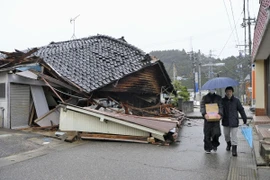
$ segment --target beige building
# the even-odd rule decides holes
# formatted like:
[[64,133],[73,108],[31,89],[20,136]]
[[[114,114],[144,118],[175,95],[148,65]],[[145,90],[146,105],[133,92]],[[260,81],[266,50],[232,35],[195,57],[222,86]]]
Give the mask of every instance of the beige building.
[[255,104],[255,116],[270,116],[270,56],[269,58],[270,52],[270,47],[269,49],[270,41],[270,7],[269,9],[270,4],[270,0],[260,0],[260,7],[254,32],[253,46],[252,53],[252,76],[251,80],[252,84],[252,96],[253,104]]

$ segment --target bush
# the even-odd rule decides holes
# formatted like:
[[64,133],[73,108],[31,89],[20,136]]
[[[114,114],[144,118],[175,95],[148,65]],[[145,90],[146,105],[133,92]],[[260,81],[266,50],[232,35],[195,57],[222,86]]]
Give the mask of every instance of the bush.
[[181,81],[176,80],[172,83],[174,87],[174,88],[177,93],[177,94],[173,99],[172,105],[173,104],[175,106],[179,105],[178,104],[178,99],[181,98],[184,100],[182,101],[188,101],[190,96],[190,93],[188,91],[186,86],[182,86],[180,82]]

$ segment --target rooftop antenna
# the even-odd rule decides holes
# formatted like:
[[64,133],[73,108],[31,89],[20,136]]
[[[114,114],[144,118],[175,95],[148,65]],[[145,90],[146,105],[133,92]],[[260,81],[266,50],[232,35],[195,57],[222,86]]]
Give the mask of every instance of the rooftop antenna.
[[70,21],[71,25],[73,22],[73,34],[71,38],[72,39],[76,39],[75,32],[75,22],[76,18],[77,18],[81,15],[77,15],[75,18],[71,18]]

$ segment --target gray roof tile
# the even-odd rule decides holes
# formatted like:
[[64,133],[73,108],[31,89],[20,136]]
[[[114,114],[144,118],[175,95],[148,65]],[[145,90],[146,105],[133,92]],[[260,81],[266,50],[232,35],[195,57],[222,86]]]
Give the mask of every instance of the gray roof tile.
[[99,35],[86,38],[54,43],[48,45],[40,48],[34,55],[42,58],[44,62],[50,66],[61,76],[78,85],[86,92],[90,92],[111,83],[116,80],[141,69],[151,62],[149,61],[145,61],[145,53],[139,49],[127,43],[122,39],[117,39],[107,36]]

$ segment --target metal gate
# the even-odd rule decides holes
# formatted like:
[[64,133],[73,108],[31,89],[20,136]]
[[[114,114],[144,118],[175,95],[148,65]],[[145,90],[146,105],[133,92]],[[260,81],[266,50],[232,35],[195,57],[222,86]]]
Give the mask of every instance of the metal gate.
[[30,100],[30,86],[28,85],[11,84],[10,87],[10,128],[13,129],[25,127],[29,126],[28,125],[29,114]]

